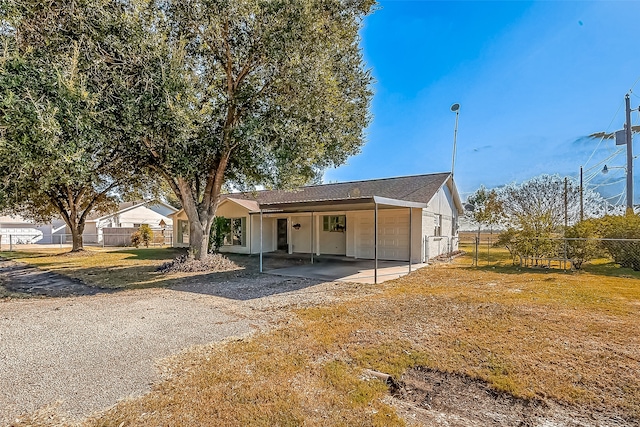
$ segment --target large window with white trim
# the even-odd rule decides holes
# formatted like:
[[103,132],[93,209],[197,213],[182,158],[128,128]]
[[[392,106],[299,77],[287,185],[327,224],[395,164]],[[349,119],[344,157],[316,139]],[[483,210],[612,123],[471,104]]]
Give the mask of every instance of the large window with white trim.
[[228,246],[246,246],[246,217],[242,217],[238,218],[225,218],[226,223],[224,228],[226,231],[223,241],[223,245]]
[[323,231],[336,232],[344,232],[346,229],[346,215],[324,215],[323,218]]

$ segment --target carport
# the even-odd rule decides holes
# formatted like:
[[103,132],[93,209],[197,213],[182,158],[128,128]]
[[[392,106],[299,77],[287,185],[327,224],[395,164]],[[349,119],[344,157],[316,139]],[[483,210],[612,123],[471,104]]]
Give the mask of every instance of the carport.
[[[346,199],[315,201],[311,200],[279,203],[261,203],[259,212],[255,213],[260,216],[260,242],[259,246],[260,262],[260,272],[263,272],[263,218],[265,214],[298,214],[309,215],[314,225],[314,215],[319,213],[337,211],[373,211],[373,260],[357,260],[345,261],[331,265],[324,265],[314,268],[314,257],[316,237],[314,231],[314,226],[310,227],[310,245],[309,249],[310,265],[280,269],[280,274],[274,271],[270,273],[303,277],[311,277],[332,280],[360,281],[365,279],[365,283],[373,278],[372,283],[377,284],[384,274],[385,280],[409,273],[415,266],[412,262],[413,248],[412,209],[426,209],[428,204],[424,203],[374,196],[369,197],[351,197]],[[395,261],[379,261],[379,211],[388,209],[407,209],[409,214],[408,229],[408,261],[403,263]]]

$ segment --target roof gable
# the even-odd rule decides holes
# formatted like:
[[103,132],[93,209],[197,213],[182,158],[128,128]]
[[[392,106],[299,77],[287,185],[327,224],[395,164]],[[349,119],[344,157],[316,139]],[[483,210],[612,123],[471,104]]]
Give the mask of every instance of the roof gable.
[[140,201],[138,202],[127,202],[119,203],[117,211],[107,214],[93,214],[88,217],[87,222],[98,221],[108,218],[145,206],[147,207],[156,205],[160,205],[172,211],[172,214],[166,216],[168,217],[174,213],[178,212],[178,209],[166,203],[159,201]]

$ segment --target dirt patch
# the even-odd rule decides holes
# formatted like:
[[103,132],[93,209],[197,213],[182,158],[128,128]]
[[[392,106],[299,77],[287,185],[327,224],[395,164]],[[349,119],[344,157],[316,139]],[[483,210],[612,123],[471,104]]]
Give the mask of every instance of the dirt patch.
[[466,376],[419,367],[409,371],[404,375],[399,388],[393,392],[392,404],[409,425],[464,427],[498,426],[517,427],[594,427],[604,426],[615,427],[640,425],[637,420],[624,419],[617,414],[610,412],[600,412],[593,409],[562,405],[556,402],[537,399],[520,399],[506,393],[497,392],[489,387],[483,382]]
[[10,295],[60,297],[86,295],[93,295],[106,291],[102,289],[88,286],[80,280],[52,272],[42,270],[24,263],[0,259],[0,284],[7,292]]

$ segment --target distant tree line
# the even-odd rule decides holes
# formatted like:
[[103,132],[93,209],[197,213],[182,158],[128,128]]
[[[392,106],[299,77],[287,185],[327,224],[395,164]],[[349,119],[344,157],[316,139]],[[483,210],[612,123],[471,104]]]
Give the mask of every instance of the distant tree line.
[[519,184],[514,183],[491,190],[481,187],[468,197],[465,205],[467,218],[478,226],[478,231],[483,227],[495,227],[501,231],[497,244],[508,248],[515,263],[519,256],[539,259],[561,255],[572,260],[574,267],[579,269],[585,261],[608,254],[621,266],[640,270],[640,243],[631,241],[622,242],[607,239],[640,239],[640,217],[632,212],[620,215],[609,215],[606,201],[592,189],[584,189],[581,196],[579,183],[574,179],[564,178],[557,175],[542,175]]

